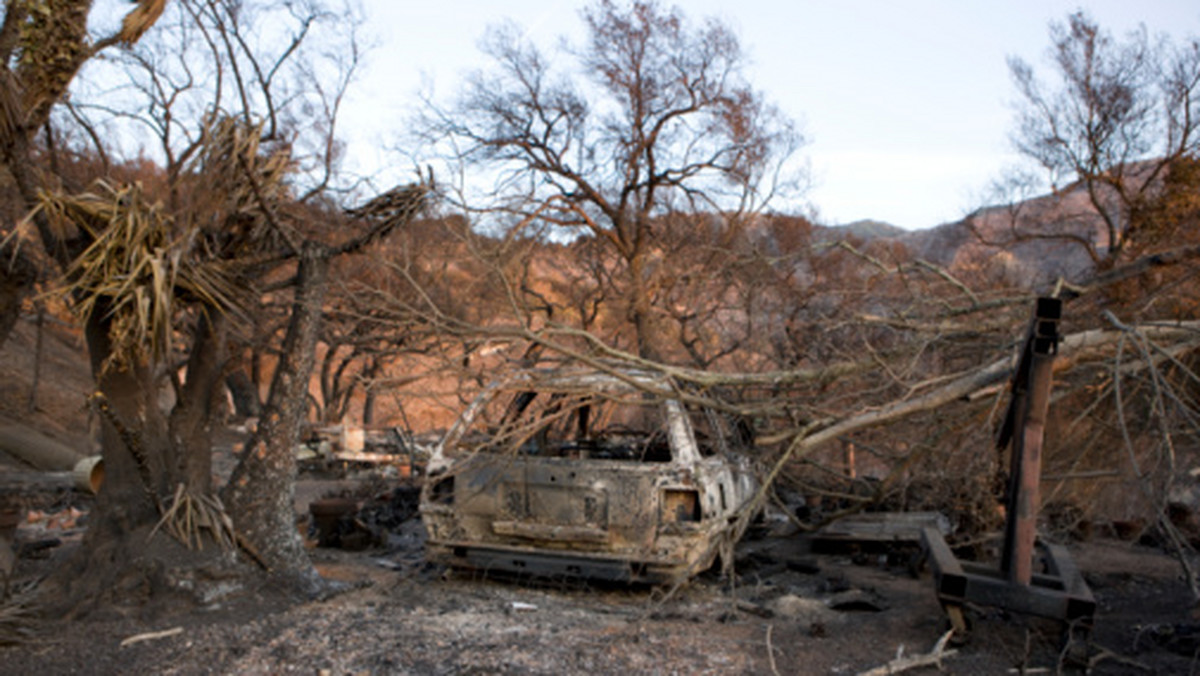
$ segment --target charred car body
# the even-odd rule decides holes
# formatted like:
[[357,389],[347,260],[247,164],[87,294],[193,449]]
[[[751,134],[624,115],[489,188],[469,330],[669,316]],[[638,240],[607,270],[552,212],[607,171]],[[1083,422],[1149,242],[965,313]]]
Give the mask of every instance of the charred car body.
[[420,508],[428,533],[427,558],[450,566],[525,575],[575,577],[619,581],[661,583],[682,579],[709,568],[723,551],[728,554],[747,526],[746,509],[759,485],[750,460],[739,452],[746,443],[724,417],[710,410],[686,406],[667,377],[628,370],[608,372],[559,369],[522,372],[489,387],[471,404],[433,452]]

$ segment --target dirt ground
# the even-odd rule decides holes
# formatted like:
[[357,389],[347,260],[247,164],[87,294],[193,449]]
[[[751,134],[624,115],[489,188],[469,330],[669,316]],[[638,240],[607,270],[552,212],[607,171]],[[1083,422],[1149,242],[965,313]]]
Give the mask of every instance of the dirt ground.
[[[947,627],[928,573],[914,578],[907,566],[882,556],[811,555],[796,535],[744,541],[739,552],[736,585],[708,574],[677,590],[492,579],[430,566],[422,561],[420,519],[409,519],[387,536],[387,542],[358,552],[313,547],[313,556],[324,576],[346,582],[348,590],[318,602],[294,603],[267,587],[248,584],[226,589],[205,605],[109,607],[79,621],[37,625],[38,634],[25,644],[0,649],[0,673],[9,674],[569,674],[856,674],[885,664],[902,652],[908,656],[929,652]],[[1071,546],[1098,600],[1099,612],[1090,650],[1095,674],[1153,673],[1184,674],[1196,672],[1200,635],[1177,564],[1160,552],[1130,543],[1103,540]],[[1059,669],[1059,625],[1017,617],[987,608],[970,608],[971,636],[942,661],[945,674],[1052,673]],[[78,542],[82,527],[68,513],[56,526],[47,515],[18,529],[18,579],[35,579]],[[63,543],[47,550],[28,546],[54,536]]]
[[[110,606],[71,622],[33,622],[10,604],[0,609],[0,625],[27,625],[31,632],[25,643],[0,648],[0,674],[612,674],[857,674],[883,665],[900,655],[929,653],[947,628],[928,571],[914,578],[904,556],[813,555],[796,534],[749,539],[740,546],[734,583],[707,574],[676,590],[492,579],[425,564],[419,518],[394,522],[383,539],[358,552],[312,546],[312,554],[324,576],[347,583],[344,591],[319,601],[295,602],[263,583],[211,581],[198,603]],[[1073,543],[1070,550],[1097,598],[1098,614],[1089,654],[1096,674],[1200,674],[1200,625],[1192,617],[1193,604],[1177,563],[1157,549],[1120,540]],[[79,376],[78,345],[67,331],[48,335],[44,379],[59,386],[39,391],[37,412],[26,412],[33,335],[26,324],[0,352],[0,415],[23,421],[69,443],[87,445],[86,378]],[[943,658],[943,674],[1055,673],[1060,666],[1060,626],[972,606],[970,638]],[[77,492],[46,496],[37,510],[27,512],[17,531],[13,589],[30,588],[80,543],[91,500]],[[309,500],[360,484],[352,480],[334,484],[308,476],[298,485],[297,515],[306,515]],[[908,673],[935,673],[934,666]],[[0,470],[17,468],[10,458]],[[372,491],[388,487],[375,479]]]

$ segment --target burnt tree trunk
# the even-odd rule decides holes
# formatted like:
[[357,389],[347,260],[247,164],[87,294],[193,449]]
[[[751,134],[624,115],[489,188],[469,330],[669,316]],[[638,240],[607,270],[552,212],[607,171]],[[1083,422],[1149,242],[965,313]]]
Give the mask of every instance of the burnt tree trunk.
[[240,418],[260,417],[262,410],[262,404],[259,396],[257,384],[246,372],[243,367],[239,366],[228,373],[225,379],[225,384],[231,395],[235,415]]
[[19,319],[23,301],[32,292],[36,278],[36,270],[33,264],[21,250],[17,244],[10,243],[5,245],[0,245],[0,349],[4,345]]
[[376,384],[375,380],[381,370],[380,358],[376,357],[370,357],[367,362],[364,368],[363,377],[366,383],[365,388],[362,416],[362,421],[364,426],[369,426],[374,424],[377,395]]
[[318,594],[324,586],[305,550],[295,525],[294,486],[297,470],[294,451],[307,413],[307,390],[313,369],[329,266],[329,254],[321,245],[309,244],[300,255],[295,296],[291,317],[263,416],[256,431],[246,445],[243,456],[221,495],[238,532],[269,572],[307,594]]
[[219,397],[223,394],[222,377],[226,352],[226,318],[215,308],[205,308],[197,319],[194,344],[187,363],[187,377],[179,392],[180,397],[170,416],[171,442],[177,456],[174,461],[183,482],[196,494],[209,494],[212,489],[212,424],[220,405]]
[[645,254],[638,252],[628,259],[630,283],[628,317],[634,328],[638,356],[653,361],[661,361],[663,353],[659,348],[662,339],[654,313],[653,305]]
[[111,319],[107,302],[99,301],[85,325],[85,336],[97,390],[93,398],[101,424],[102,455],[105,465],[105,480],[97,497],[97,511],[101,521],[112,524],[118,531],[128,532],[157,518],[157,501],[170,483],[163,451],[166,445],[165,422],[154,393],[153,381],[144,366],[137,364],[108,364],[113,348],[110,336]]
[[[31,378],[30,389],[26,407],[26,411],[31,415],[37,411],[37,393],[41,377],[41,367],[44,359],[45,345],[45,331],[46,309],[44,303],[38,301],[35,326],[36,332],[33,370]],[[0,336],[0,348],[3,344],[3,336]]]
[[109,365],[108,360],[112,354],[110,306],[101,299],[85,324],[85,336],[96,386],[91,401],[99,420],[105,476],[81,547],[67,564],[57,569],[49,582],[50,593],[45,597],[48,613],[71,617],[88,610],[95,604],[145,582],[145,567],[135,563],[147,546],[146,536],[158,518],[162,493],[169,482],[164,452],[167,443],[165,418],[160,411],[149,371],[141,365]]

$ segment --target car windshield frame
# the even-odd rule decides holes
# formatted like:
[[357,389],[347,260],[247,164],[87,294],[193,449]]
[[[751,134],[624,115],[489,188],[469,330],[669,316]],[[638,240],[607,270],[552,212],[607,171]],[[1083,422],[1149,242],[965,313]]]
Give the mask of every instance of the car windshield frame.
[[[582,460],[612,460],[686,464],[700,460],[690,416],[667,377],[641,373],[612,374],[598,371],[524,371],[489,385],[474,399],[437,446],[434,456],[448,462],[478,454],[538,457],[570,457]],[[618,413],[601,409],[624,407],[623,415],[632,417],[637,409],[649,423],[627,429],[628,435],[622,439],[617,425],[606,431],[600,423],[611,422]],[[557,447],[544,437],[539,444],[537,436],[558,423],[560,433],[571,426],[581,431],[576,439],[559,438]],[[581,429],[579,419],[586,419]]]

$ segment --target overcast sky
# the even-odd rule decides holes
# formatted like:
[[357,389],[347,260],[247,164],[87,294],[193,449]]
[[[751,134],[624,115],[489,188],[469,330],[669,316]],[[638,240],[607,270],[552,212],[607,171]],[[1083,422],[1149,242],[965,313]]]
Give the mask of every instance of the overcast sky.
[[[987,183],[1015,160],[1008,142],[1014,93],[1005,59],[1012,54],[1041,66],[1049,43],[1047,24],[1081,7],[1118,36],[1144,23],[1152,34],[1166,33],[1178,41],[1200,33],[1200,4],[1192,0],[1008,0],[1001,2],[978,0],[682,0],[675,3],[693,20],[713,15],[734,28],[751,60],[748,74],[757,87],[799,123],[810,141],[801,154],[811,161],[816,185],[806,196],[825,223],[838,224],[873,217],[911,230],[953,221],[979,206]],[[505,18],[517,21],[540,46],[551,47],[559,35],[579,35],[578,3],[559,0],[446,0],[422,3],[363,0],[375,46],[342,122],[350,140],[349,151],[368,173],[389,165],[398,173],[381,181],[402,180],[412,167],[395,167],[397,157],[384,149],[394,144],[394,132],[408,115],[423,83],[444,98],[458,91],[463,73],[488,64],[476,46],[486,27]]]

